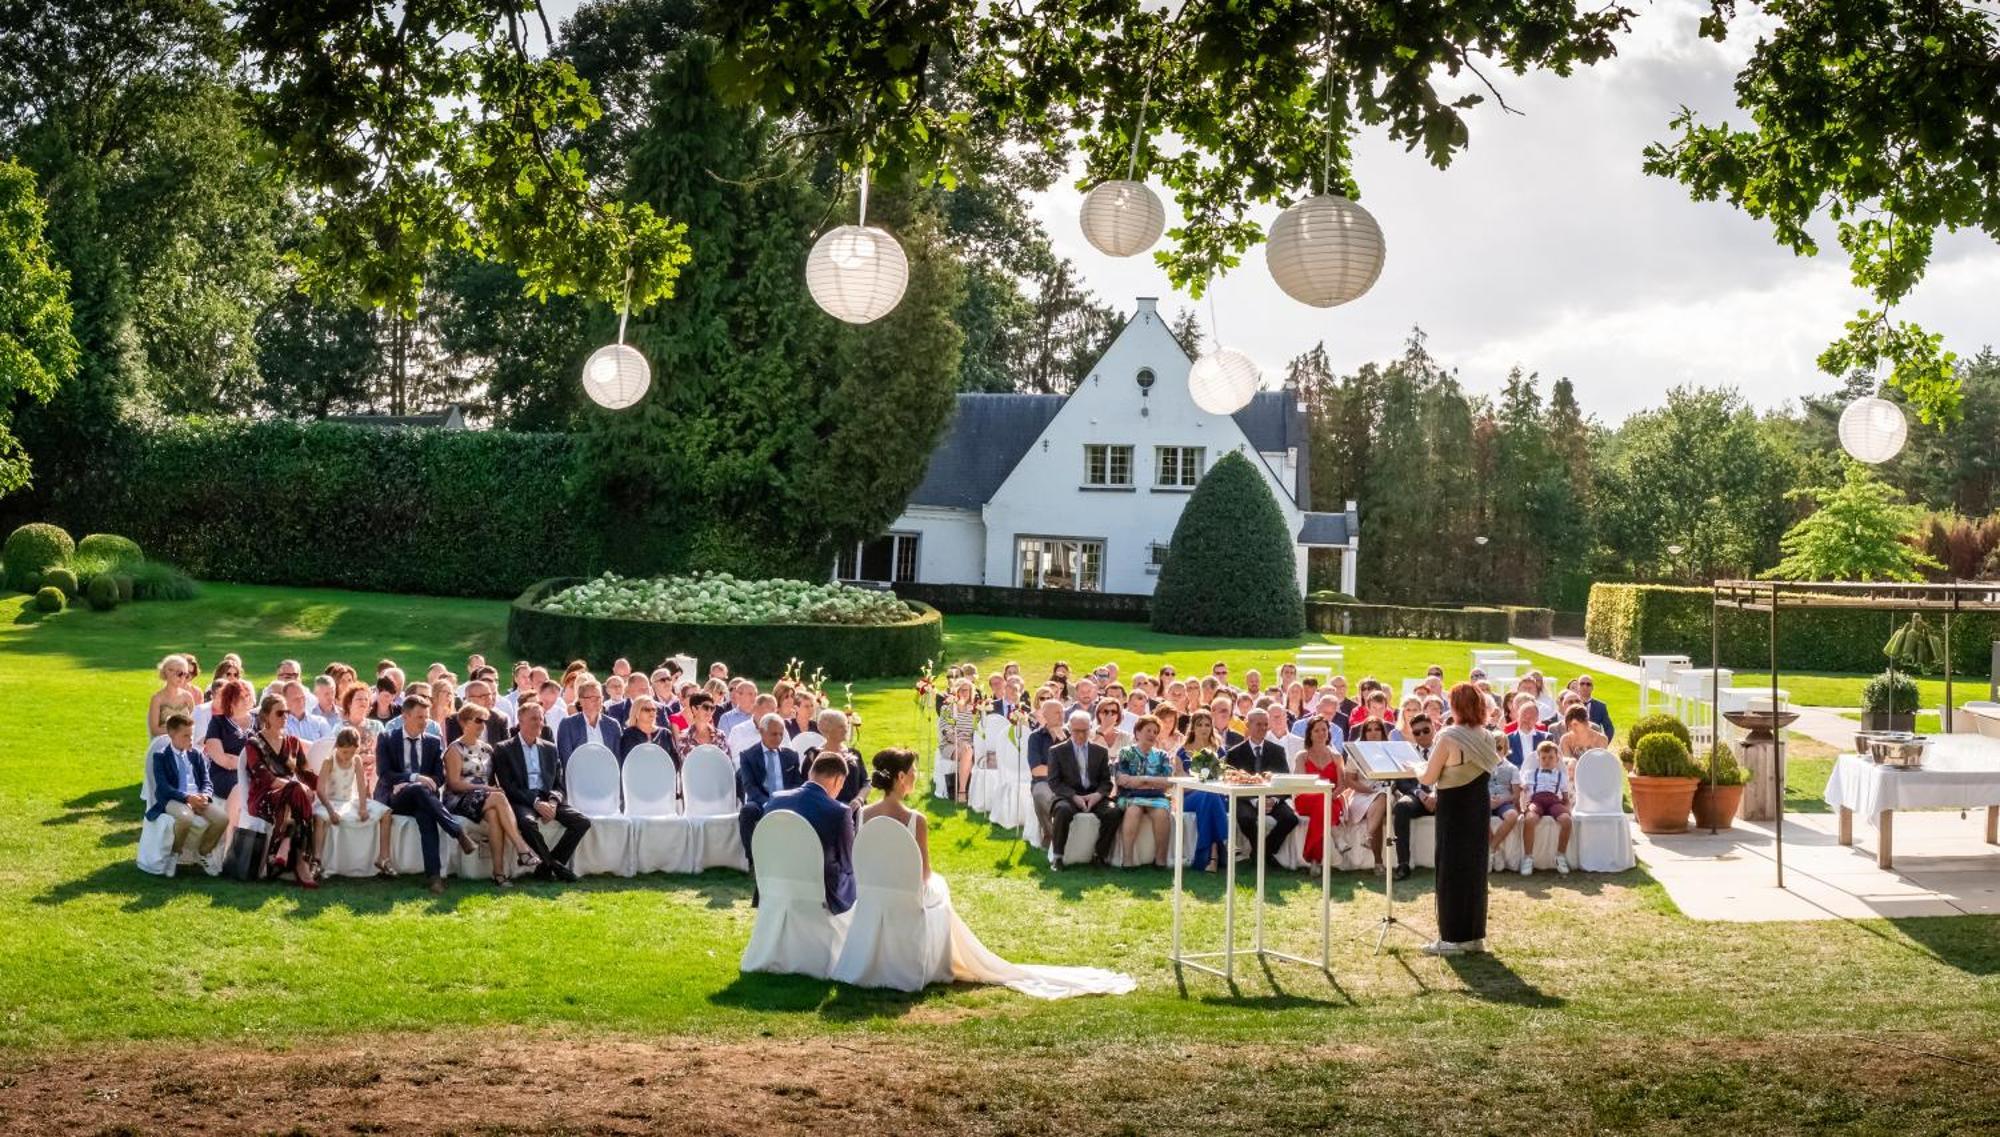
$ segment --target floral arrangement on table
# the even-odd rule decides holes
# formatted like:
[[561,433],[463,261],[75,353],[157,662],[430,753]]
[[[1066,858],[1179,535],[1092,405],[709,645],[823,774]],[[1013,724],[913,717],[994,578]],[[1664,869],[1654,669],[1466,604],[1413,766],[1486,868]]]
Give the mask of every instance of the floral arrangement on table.
[[890,592],[831,583],[780,579],[747,581],[725,573],[699,572],[685,576],[628,578],[610,572],[544,597],[541,605],[545,610],[575,615],[721,624],[773,624],[806,623],[856,625],[886,625],[910,620],[913,611]]
[[1226,765],[1217,752],[1204,748],[1191,755],[1189,759],[1189,768],[1192,775],[1203,781],[1214,781],[1221,777]]

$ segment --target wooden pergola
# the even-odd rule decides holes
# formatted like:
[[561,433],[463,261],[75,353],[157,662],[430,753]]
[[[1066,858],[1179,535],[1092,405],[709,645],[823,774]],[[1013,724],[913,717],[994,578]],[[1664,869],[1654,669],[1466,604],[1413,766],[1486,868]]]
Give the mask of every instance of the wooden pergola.
[[[2000,613],[2000,582],[1956,582],[1946,583],[1731,580],[1714,581],[1711,614],[1711,694],[1720,723],[1719,669],[1720,615],[1725,610],[1764,613],[1768,616],[1767,634],[1772,712],[1778,711],[1779,671],[1778,646],[1781,611],[1813,611],[1842,610],[1891,613],[1936,613],[1942,617],[1945,698],[1941,728],[1950,734],[1953,723],[1953,677],[1951,657],[1951,618],[1962,613]],[[1784,888],[1784,731],[1773,729],[1777,739],[1772,773],[1777,814],[1775,831],[1777,886]],[[1709,764],[1712,785],[1714,763]]]

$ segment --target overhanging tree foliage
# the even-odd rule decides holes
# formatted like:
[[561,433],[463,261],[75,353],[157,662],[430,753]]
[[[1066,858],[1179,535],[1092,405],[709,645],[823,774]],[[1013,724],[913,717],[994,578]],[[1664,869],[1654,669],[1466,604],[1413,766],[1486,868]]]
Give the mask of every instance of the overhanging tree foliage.
[[61,267],[51,263],[50,251],[44,236],[43,209],[31,171],[16,163],[0,159],[0,495],[20,488],[29,481],[30,468],[27,456],[12,433],[11,406],[17,394],[35,402],[46,402],[76,371],[79,352],[70,328],[72,313],[67,296],[67,277]]
[[1294,568],[1294,538],[1264,476],[1241,453],[1227,452],[1204,476],[1182,510],[1153,595],[1151,625],[1154,630],[1173,634],[1246,637],[1296,637],[1304,631],[1303,599]]
[[1896,489],[1875,477],[1865,465],[1849,461],[1843,482],[1831,490],[1796,490],[1793,495],[1818,501],[1819,508],[1789,529],[1780,541],[1785,558],[1761,576],[1769,579],[1815,581],[1914,581],[1923,579],[1922,569],[1936,569],[1944,566],[1908,542],[1920,519],[1921,511],[1904,503]]

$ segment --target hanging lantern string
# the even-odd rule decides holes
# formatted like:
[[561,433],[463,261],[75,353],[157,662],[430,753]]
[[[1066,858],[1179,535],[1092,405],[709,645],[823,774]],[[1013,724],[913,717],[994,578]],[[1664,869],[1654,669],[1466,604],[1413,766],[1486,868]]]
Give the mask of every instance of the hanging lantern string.
[[864,155],[863,163],[860,173],[859,196],[859,225],[866,227],[869,187],[869,169],[866,155]]
[[1333,135],[1333,94],[1334,62],[1330,40],[1327,45],[1327,65],[1325,85],[1325,112],[1326,116],[1322,174],[1319,192],[1323,195],[1329,192]]
[[625,277],[622,303],[617,336],[617,341],[621,346],[625,341],[626,327],[631,308],[631,295],[634,270],[632,266],[628,264],[627,272]]
[[1204,288],[1211,310],[1211,333],[1214,339],[1214,347],[1218,350],[1222,347],[1217,309],[1213,287],[1213,274],[1211,273],[1204,279]]
[[1132,143],[1128,160],[1128,170],[1127,181],[1135,180],[1137,159],[1143,135],[1143,126],[1149,103],[1152,69],[1149,65],[1142,91],[1142,98],[1134,128]]

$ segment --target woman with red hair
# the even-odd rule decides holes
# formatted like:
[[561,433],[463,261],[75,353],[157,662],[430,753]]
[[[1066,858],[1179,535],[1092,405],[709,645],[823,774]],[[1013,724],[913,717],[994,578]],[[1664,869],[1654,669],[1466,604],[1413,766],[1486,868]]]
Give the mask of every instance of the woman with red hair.
[[1454,722],[1438,738],[1420,782],[1437,786],[1436,831],[1436,898],[1439,938],[1423,948],[1427,954],[1444,955],[1484,951],[1487,919],[1490,811],[1488,796],[1489,775],[1498,760],[1499,742],[1485,726],[1488,706],[1485,696],[1469,682],[1452,687],[1449,697]]

